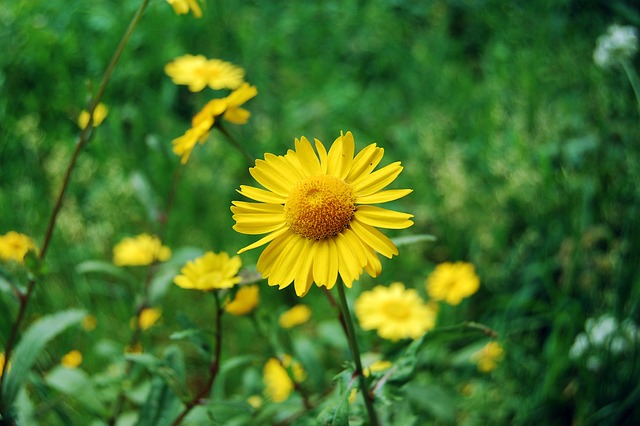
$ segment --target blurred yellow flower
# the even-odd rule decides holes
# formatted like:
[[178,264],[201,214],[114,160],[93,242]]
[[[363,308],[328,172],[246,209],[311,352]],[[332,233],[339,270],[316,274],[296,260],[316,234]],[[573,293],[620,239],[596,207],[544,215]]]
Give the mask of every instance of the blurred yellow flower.
[[247,402],[252,408],[257,409],[261,407],[263,403],[263,398],[259,395],[253,395],[247,398]]
[[61,365],[67,368],[76,368],[82,363],[83,359],[82,353],[79,351],[74,349],[62,357],[61,361]]
[[471,355],[471,360],[477,363],[478,370],[482,372],[489,372],[495,369],[498,361],[502,359],[504,355],[504,350],[498,342],[491,341],[478,351]]
[[306,372],[300,363],[296,361],[289,355],[285,354],[282,358],[282,364],[285,368],[290,370],[292,375],[295,382],[300,383],[304,381],[307,376]]
[[143,308],[138,317],[138,324],[141,330],[145,331],[154,325],[159,319],[162,315],[162,310],[159,308]]
[[128,354],[138,354],[143,353],[143,347],[141,343],[137,342],[132,345],[127,345],[124,352]]
[[239,253],[268,244],[258,259],[257,268],[264,278],[268,278],[268,284],[282,289],[293,283],[297,296],[305,296],[313,283],[331,289],[340,277],[349,289],[365,269],[372,277],[379,276],[382,268],[377,252],[389,258],[399,253],[391,240],[376,228],[401,229],[411,226],[413,215],[389,210],[370,205],[396,200],[410,193],[409,189],[382,191],[393,182],[403,169],[398,161],[373,172],[382,159],[384,150],[371,144],[355,155],[355,143],[351,131],[336,138],[328,152],[319,140],[315,140],[316,154],[310,142],[304,137],[295,140],[295,151],[290,149],[284,157],[267,153],[264,160],[258,160],[250,172],[256,181],[266,189],[241,185],[239,193],[258,202],[234,201],[231,208],[236,224],[232,227],[238,232],[251,235],[268,234],[263,238],[238,251]]
[[182,85],[188,85],[189,91],[196,92],[203,90],[207,86],[215,90],[224,89],[236,89],[243,83],[245,73],[243,69],[232,64],[218,59],[208,59],[202,55],[193,55],[187,54],[177,58],[165,66],[165,73],[170,77],[175,84]]
[[[108,114],[108,108],[103,103],[99,103],[94,109],[93,118],[93,127],[98,127],[104,120]],[[81,129],[84,129],[89,123],[89,112],[86,110],[82,110],[78,117],[78,124]]]
[[[5,355],[4,353],[0,352],[0,377],[2,377],[3,373],[3,369],[5,368],[5,364],[6,360]],[[9,371],[11,368],[11,362],[9,361],[6,366],[6,371]]]
[[175,13],[179,15],[186,14],[191,10],[195,18],[200,18],[202,15],[202,11],[197,1],[198,0],[166,0],[172,7]]
[[255,284],[250,286],[244,286],[238,289],[234,299],[224,305],[225,311],[233,315],[239,316],[248,314],[255,309],[259,301],[259,287]]
[[292,380],[289,376],[286,370],[278,359],[274,358],[270,358],[263,367],[263,378],[265,385],[265,396],[272,401],[277,403],[282,402],[288,399],[294,388],[294,384]]
[[372,363],[367,367],[364,369],[363,374],[365,374],[365,376],[369,376],[372,373],[380,372],[384,371],[388,369],[393,365],[390,361],[386,360],[377,360]]
[[387,287],[383,286],[376,286],[373,290],[364,292],[355,300],[354,309],[363,330],[376,330],[380,337],[394,341],[406,338],[416,339],[434,327],[437,313],[437,309],[432,305],[425,303],[414,289],[406,289],[402,283],[396,282]]
[[429,276],[426,281],[426,286],[427,292],[430,298],[436,301],[444,301],[451,305],[458,305],[463,299],[472,295],[479,289],[480,281],[472,264],[464,262],[456,262],[454,263],[446,262],[437,265],[435,269]]
[[32,250],[37,252],[37,248],[33,240],[29,236],[14,231],[10,231],[0,237],[0,259],[9,261],[10,260],[20,263],[24,263],[24,258],[27,253]]
[[310,319],[311,315],[311,311],[309,307],[303,304],[299,304],[281,314],[279,318],[279,325],[283,328],[289,329],[294,327],[306,323]]
[[186,131],[184,135],[177,138],[172,141],[173,148],[172,149],[175,154],[181,156],[181,163],[186,164],[197,142],[202,144],[206,141],[215,122],[216,118],[220,117],[235,124],[245,124],[250,116],[250,112],[241,107],[245,102],[257,95],[257,88],[244,82],[239,88],[226,97],[209,101],[192,119],[192,127]]
[[353,404],[356,400],[356,399],[358,392],[357,387],[356,389],[355,387],[351,389],[348,400],[350,404]]
[[181,269],[181,275],[174,277],[174,283],[180,287],[187,289],[193,289],[205,291],[216,289],[230,288],[242,280],[237,274],[241,266],[241,260],[239,256],[235,256],[231,259],[228,254],[224,252],[217,254],[210,251],[192,261],[188,261],[186,265]]
[[97,320],[95,316],[91,315],[86,315],[83,319],[81,324],[82,328],[86,331],[91,331],[95,329],[97,325]]
[[140,266],[149,265],[157,261],[167,261],[171,256],[171,250],[167,247],[163,245],[158,237],[149,235],[144,233],[134,237],[127,237],[114,246],[113,251],[113,263],[118,266]]

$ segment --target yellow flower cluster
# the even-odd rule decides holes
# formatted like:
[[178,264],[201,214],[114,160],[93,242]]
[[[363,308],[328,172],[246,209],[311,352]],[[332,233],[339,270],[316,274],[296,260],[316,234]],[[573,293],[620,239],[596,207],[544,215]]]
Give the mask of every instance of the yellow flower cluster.
[[202,55],[192,55],[188,54],[177,58],[165,66],[165,71],[167,75],[171,77],[173,82],[180,85],[187,85],[190,91],[195,92],[199,92],[208,86],[212,89],[216,90],[223,89],[236,89],[244,82],[244,70],[228,62],[223,61],[219,59],[208,59]]
[[10,231],[0,237],[0,260],[13,261],[20,263],[24,263],[24,256],[31,250],[37,251],[37,248],[34,242],[29,236],[14,231]]
[[61,360],[61,365],[67,368],[72,368],[70,369],[76,368],[82,363],[83,359],[82,353],[79,351],[74,349],[68,353],[63,356]]
[[171,250],[167,247],[163,245],[158,237],[149,235],[144,233],[134,237],[127,237],[114,246],[113,251],[113,263],[118,266],[142,266],[149,265],[158,261],[167,261],[171,256]]

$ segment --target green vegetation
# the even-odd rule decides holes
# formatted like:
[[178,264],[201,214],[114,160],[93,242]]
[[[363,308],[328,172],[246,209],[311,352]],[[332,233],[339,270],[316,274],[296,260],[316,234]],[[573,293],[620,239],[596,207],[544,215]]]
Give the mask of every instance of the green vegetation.
[[[401,245],[399,257],[382,258],[383,272],[375,279],[365,274],[345,293],[351,305],[362,291],[399,281],[426,297],[424,281],[439,262],[472,262],[481,281],[480,290],[457,306],[440,305],[437,328],[414,341],[389,342],[356,326],[363,358],[375,353],[397,365],[394,374],[377,395],[376,406],[384,425],[519,424],[631,425],[640,423],[640,337],[635,330],[623,350],[617,352],[611,340],[597,351],[597,365],[586,356],[568,355],[587,320],[607,315],[620,325],[640,322],[640,106],[627,72],[640,69],[639,54],[626,67],[598,68],[592,58],[597,39],[612,23],[640,27],[640,11],[631,0],[610,2],[463,0],[405,0],[296,2],[207,0],[203,18],[176,14],[164,0],[151,1],[114,71],[103,98],[110,114],[78,157],[43,267],[20,330],[24,339],[31,324],[49,315],[66,315],[70,330],[48,330],[47,345],[37,356],[18,396],[12,414],[28,425],[106,424],[122,388],[125,396],[119,425],[169,424],[207,379],[217,306],[210,294],[181,289],[170,283],[185,262],[207,251],[234,253],[257,239],[234,232],[230,207],[240,185],[253,185],[247,159],[215,128],[205,145],[197,145],[181,175],[166,223],[160,220],[180,165],[170,143],[192,125],[190,120],[208,100],[228,93],[209,89],[194,93],[172,83],[163,68],[176,57],[190,53],[231,62],[246,70],[246,78],[260,93],[245,106],[252,114],[247,125],[223,125],[254,159],[268,153],[283,155],[301,135],[330,144],[342,130],[354,132],[357,151],[374,141],[386,150],[383,165],[400,160],[405,169],[391,187],[414,189],[410,195],[384,206],[415,215],[413,228],[385,233],[393,238],[431,233],[437,240]],[[0,235],[16,230],[43,244],[48,221],[80,132],[76,118],[95,92],[109,60],[138,6],[139,0],[75,2],[56,0],[15,0],[0,9]],[[319,287],[299,301],[291,286],[281,291],[261,280],[259,306],[253,318],[224,315],[222,361],[209,403],[195,409],[183,424],[315,424],[316,420],[344,424],[347,408],[352,424],[366,424],[365,404],[347,402],[353,372],[349,349],[334,308]],[[143,354],[137,356],[126,378],[124,353],[148,268],[112,266],[112,249],[122,238],[142,233],[159,234],[174,256],[153,275],[151,303],[162,308],[161,321],[142,333]],[[262,367],[276,345],[293,354],[309,375],[302,385],[310,401],[297,392],[284,403],[265,402],[255,410],[246,399],[262,393]],[[2,262],[0,270],[0,352],[5,346],[20,305],[10,286],[26,287],[29,276],[21,266]],[[504,357],[492,372],[480,373],[469,356],[493,338],[504,348]],[[277,328],[277,315],[300,301],[311,306],[312,321],[291,331]],[[80,368],[61,370],[59,359],[74,348],[84,354]],[[95,316],[97,327],[90,332],[73,325],[79,309]],[[241,254],[244,266],[255,266],[260,249]]]

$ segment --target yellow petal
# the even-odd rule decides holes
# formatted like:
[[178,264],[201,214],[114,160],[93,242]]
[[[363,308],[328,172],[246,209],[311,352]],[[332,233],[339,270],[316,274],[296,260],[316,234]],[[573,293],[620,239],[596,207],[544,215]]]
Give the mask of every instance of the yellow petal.
[[363,196],[356,196],[356,204],[374,204],[383,203],[396,200],[405,196],[414,191],[410,189],[395,189],[391,190],[380,191],[369,195]]
[[354,192],[359,196],[369,195],[377,192],[393,182],[403,169],[400,162],[395,162],[384,167],[376,171],[353,182],[352,185]]
[[302,137],[301,140],[295,139],[295,148],[300,165],[307,171],[308,175],[315,176],[320,174],[321,170],[319,161],[311,145],[306,137]]
[[238,232],[252,235],[263,234],[277,230],[286,225],[284,215],[283,213],[273,214],[263,214],[250,213],[246,214],[237,214],[232,216],[236,223],[232,228]]
[[276,231],[275,231],[259,240],[239,250],[237,253],[240,254],[244,252],[261,246],[273,240],[279,236],[290,230],[289,229],[288,226],[284,226],[284,227]]
[[286,200],[286,197],[275,193],[258,188],[253,187],[244,185],[241,185],[238,191],[241,194],[247,197],[260,202],[276,204],[284,204]]
[[365,244],[372,248],[376,251],[388,258],[398,254],[398,250],[391,240],[375,228],[365,224],[354,218],[350,225],[351,228]]
[[256,181],[270,191],[282,196],[286,199],[290,191],[290,187],[286,183],[279,179],[264,167],[261,167],[265,160],[256,160],[256,166],[249,169],[250,174],[254,177]]
[[316,246],[312,240],[305,239],[305,243],[299,254],[298,269],[294,281],[294,286],[296,293],[299,297],[304,297],[309,290],[313,282],[313,274],[312,269],[315,251]]
[[359,152],[354,159],[351,169],[346,178],[346,182],[352,182],[362,176],[368,175],[372,172],[382,159],[384,154],[384,149],[377,147],[375,143],[369,145]]
[[361,222],[374,227],[378,227],[390,229],[404,229],[414,224],[410,219],[413,215],[405,213],[393,211],[375,206],[362,205],[357,207],[354,216]]

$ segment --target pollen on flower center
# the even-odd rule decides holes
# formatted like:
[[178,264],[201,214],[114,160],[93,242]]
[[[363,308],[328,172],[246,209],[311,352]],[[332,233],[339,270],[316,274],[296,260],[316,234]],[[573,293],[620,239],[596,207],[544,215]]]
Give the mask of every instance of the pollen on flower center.
[[286,220],[291,229],[298,234],[307,238],[317,240],[336,235],[343,231],[349,224],[353,217],[355,209],[355,199],[351,186],[342,180],[332,176],[314,176],[306,179],[297,184],[289,194],[284,207]]

